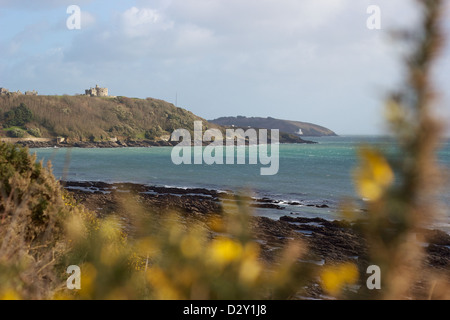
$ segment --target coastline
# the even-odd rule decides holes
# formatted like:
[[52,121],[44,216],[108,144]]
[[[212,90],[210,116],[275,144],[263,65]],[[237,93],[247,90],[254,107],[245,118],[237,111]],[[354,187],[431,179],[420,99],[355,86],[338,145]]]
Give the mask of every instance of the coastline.
[[175,146],[179,142],[161,141],[140,140],[114,141],[109,141],[93,142],[87,141],[67,142],[59,143],[55,140],[47,141],[35,141],[25,140],[16,142],[16,144],[26,147],[34,149],[35,148],[115,148],[138,147],[144,147]]
[[[301,217],[283,209],[277,205],[276,199],[244,197],[240,199],[245,201],[250,208],[269,208],[279,209],[282,214],[279,219],[271,219],[267,217],[252,215],[250,223],[254,240],[259,243],[261,250],[261,258],[267,261],[271,261],[276,258],[281,248],[292,240],[298,240],[307,246],[307,252],[299,262],[314,267],[319,267],[349,261],[354,262],[361,270],[365,270],[370,264],[367,245],[363,236],[360,231],[364,220],[349,221],[343,220],[330,221],[320,218],[309,218]],[[229,192],[200,188],[185,188],[150,186],[141,184],[127,183],[120,183],[61,181],[62,185],[73,194],[74,198],[88,209],[94,212],[101,218],[115,213],[123,220],[126,226],[129,213],[121,204],[121,198],[125,196],[129,199],[134,199],[147,212],[157,214],[165,214],[175,211],[187,217],[206,223],[211,217],[222,214],[226,206],[236,204],[235,195]],[[423,245],[427,256],[425,267],[440,271],[447,274],[450,269],[450,235],[440,230],[423,230],[427,236],[427,243]],[[308,288],[308,298],[324,299],[323,293],[317,284],[311,284]]]
[[[65,140],[61,142],[54,138],[36,138],[32,139],[28,138],[21,139],[17,138],[16,139],[10,138],[3,138],[3,140],[12,142],[19,145],[30,148],[52,148],[56,147],[61,148],[115,148],[138,147],[157,147],[161,146],[166,147],[176,146],[181,142],[175,141],[160,140],[156,141],[150,140],[134,140],[130,139],[122,140],[100,141],[69,141]],[[319,143],[315,141],[305,140],[301,138],[293,139],[280,137],[279,144],[315,144]],[[203,146],[207,146],[211,142],[202,142]],[[271,143],[270,139],[268,139],[267,143]]]

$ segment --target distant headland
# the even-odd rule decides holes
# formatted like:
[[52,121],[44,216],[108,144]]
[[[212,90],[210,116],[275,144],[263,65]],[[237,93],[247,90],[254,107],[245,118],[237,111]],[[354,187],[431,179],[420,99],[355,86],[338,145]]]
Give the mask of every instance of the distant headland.
[[209,122],[223,126],[227,126],[248,128],[248,127],[264,129],[278,129],[282,132],[299,136],[307,136],[311,137],[324,136],[337,136],[336,133],[329,129],[315,124],[297,121],[276,119],[271,117],[264,118],[260,117],[252,117],[239,116],[235,117],[223,117],[212,120],[209,120]]

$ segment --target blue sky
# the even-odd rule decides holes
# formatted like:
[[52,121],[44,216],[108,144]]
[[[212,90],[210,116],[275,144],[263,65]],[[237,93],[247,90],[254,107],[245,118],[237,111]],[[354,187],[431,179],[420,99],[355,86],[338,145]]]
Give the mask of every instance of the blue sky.
[[[174,103],[177,95],[178,106],[185,108],[206,119],[235,115],[272,117],[317,123],[342,134],[376,134],[382,132],[383,95],[401,79],[400,58],[401,50],[390,42],[387,33],[393,28],[412,26],[417,16],[412,0],[210,0],[137,0],[133,1],[59,0],[0,0],[0,86],[15,91],[37,90],[41,94],[77,94],[96,84],[109,88],[110,94],[142,98],[153,97]],[[442,90],[447,89],[450,78],[450,51],[448,45],[436,71],[437,86]],[[366,11],[369,5],[378,5],[381,10],[382,30],[369,30],[365,24],[369,16]],[[69,30],[66,26],[68,5],[78,5],[81,9],[81,30]],[[448,104],[449,96],[446,92],[442,100],[444,118],[449,120]],[[449,17],[448,7],[444,17]],[[450,30],[447,18],[446,29]]]

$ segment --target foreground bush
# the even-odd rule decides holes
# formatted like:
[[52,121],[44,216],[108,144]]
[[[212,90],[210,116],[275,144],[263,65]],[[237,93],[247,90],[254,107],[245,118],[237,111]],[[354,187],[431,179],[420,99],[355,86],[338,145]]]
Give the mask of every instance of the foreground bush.
[[51,169],[43,167],[42,163],[36,163],[36,158],[28,153],[27,149],[9,144],[0,142],[0,284],[0,297],[15,297],[27,299],[35,299],[46,298],[60,283],[57,268],[58,259],[67,251],[64,242],[63,222],[68,215],[78,212],[78,208],[66,205],[64,198],[66,192],[62,190],[59,183],[51,173]]

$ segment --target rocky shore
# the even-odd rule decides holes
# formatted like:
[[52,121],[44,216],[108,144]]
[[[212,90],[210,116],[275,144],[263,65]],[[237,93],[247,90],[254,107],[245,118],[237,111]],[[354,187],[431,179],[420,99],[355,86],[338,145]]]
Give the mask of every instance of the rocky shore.
[[[276,220],[260,216],[253,216],[251,220],[252,233],[261,246],[263,259],[270,261],[276,258],[282,247],[291,240],[300,240],[309,247],[307,253],[300,262],[314,266],[328,265],[346,261],[351,261],[357,264],[361,270],[365,270],[370,264],[366,242],[360,233],[361,220],[351,222],[343,220],[330,221],[319,218],[306,218],[286,211],[276,199],[243,197],[250,207],[280,209],[280,218]],[[71,182],[67,181],[62,183],[65,188],[73,193],[75,199],[100,216],[106,216],[113,213],[122,216],[127,216],[127,212],[120,204],[119,197],[126,193],[131,195],[148,211],[163,214],[171,209],[204,221],[211,215],[221,213],[226,205],[235,200],[233,193],[199,188],[172,188],[126,183],[82,182]],[[424,244],[427,256],[426,263],[428,267],[448,274],[450,269],[450,235],[440,230],[426,230],[428,243]],[[322,292],[316,284],[311,284],[308,291],[308,298],[321,298]]]
[[[128,140],[106,141],[71,141],[57,142],[56,138],[48,141],[37,141],[25,139],[15,143],[30,148],[105,148],[114,148],[137,147],[144,147],[175,146],[179,144],[179,142],[175,142],[162,140],[158,141],[148,140]],[[316,144],[317,142],[297,138],[285,137],[281,136],[280,139],[280,143]],[[202,144],[206,146],[210,144],[206,142]],[[270,138],[268,142],[270,144]]]
[[94,142],[86,141],[68,142],[58,143],[55,141],[42,142],[40,141],[23,141],[17,142],[17,144],[31,148],[52,148],[56,147],[63,148],[69,148],[73,147],[78,148],[113,148],[136,147],[148,147],[169,146],[173,146],[179,144],[168,141],[161,141],[139,140],[129,140],[125,141],[108,141]]

